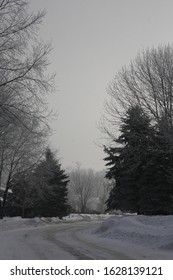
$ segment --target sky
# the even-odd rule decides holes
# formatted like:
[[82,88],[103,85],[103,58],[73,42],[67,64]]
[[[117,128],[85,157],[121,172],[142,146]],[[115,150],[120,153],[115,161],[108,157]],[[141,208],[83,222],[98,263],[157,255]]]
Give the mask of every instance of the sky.
[[30,0],[30,10],[36,11],[46,9],[47,13],[39,32],[39,36],[45,41],[51,41],[53,49],[49,57],[50,66],[49,71],[56,72],[55,82],[56,88],[55,92],[48,97],[49,107],[57,112],[57,118],[51,122],[53,133],[51,137],[51,144],[54,149],[58,150],[58,154],[64,168],[75,166],[76,163],[80,163],[83,168],[91,168],[97,171],[104,169],[105,166],[103,149],[98,144],[105,144],[104,137],[101,133],[98,127],[101,116],[104,112],[104,103],[107,98],[106,88],[115,75],[123,66],[128,64],[141,50],[161,44],[173,43],[173,0],[48,0]]

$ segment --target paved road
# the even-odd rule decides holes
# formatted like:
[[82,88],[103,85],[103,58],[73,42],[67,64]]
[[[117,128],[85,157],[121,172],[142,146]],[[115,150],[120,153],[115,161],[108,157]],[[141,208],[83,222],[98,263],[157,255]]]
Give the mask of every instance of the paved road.
[[116,246],[112,246],[109,240],[98,238],[90,233],[98,227],[98,222],[74,222],[72,223],[66,223],[42,227],[20,229],[5,231],[0,233],[0,259],[44,259],[75,260],[73,259],[79,260],[86,259],[90,260],[109,259],[107,260],[116,259],[130,259],[130,257],[117,251]]

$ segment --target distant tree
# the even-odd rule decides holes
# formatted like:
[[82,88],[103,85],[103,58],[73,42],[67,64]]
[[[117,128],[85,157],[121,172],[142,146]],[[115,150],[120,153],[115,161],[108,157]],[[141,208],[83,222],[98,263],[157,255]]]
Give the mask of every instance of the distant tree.
[[105,170],[99,171],[94,171],[93,169],[93,177],[92,179],[93,183],[93,187],[92,196],[88,201],[87,205],[87,209],[89,212],[98,213],[105,213],[106,207],[106,202],[109,196],[109,193],[112,187],[112,183],[111,180],[106,179],[105,176]]
[[109,197],[109,196],[114,184],[113,185],[113,180],[109,180],[105,178],[104,179],[100,187],[99,196],[98,195],[99,199],[98,208],[97,207],[98,211],[98,212],[102,213],[106,213],[105,212],[107,208],[106,204]]
[[67,186],[69,180],[67,175],[66,175],[64,170],[61,168],[61,164],[59,162],[55,157],[52,151],[48,147],[45,154],[45,159],[39,164],[35,170],[33,178],[33,183],[35,187],[39,189],[39,195],[37,200],[37,204],[35,205],[36,213],[40,215],[52,217],[53,216],[57,216],[61,218],[68,214],[69,208],[67,201],[67,197],[68,193]]
[[88,204],[90,200],[94,195],[95,194],[94,183],[94,172],[92,169],[88,169],[88,170],[80,168],[80,165],[77,165],[69,174],[70,181],[69,184],[68,189],[69,187],[70,200],[69,202],[73,208],[77,208],[76,210],[82,213],[86,213],[88,210]]
[[106,178],[114,180],[114,186],[111,191],[107,203],[108,210],[119,209],[123,211],[135,212],[139,212],[139,198],[140,194],[139,179],[141,175],[141,172],[147,156],[150,152],[151,144],[151,139],[153,136],[153,131],[150,125],[150,120],[148,117],[139,106],[131,106],[127,111],[126,116],[122,120],[122,124],[120,130],[120,136],[114,142],[114,147],[104,148],[104,150],[108,156],[104,159],[108,162],[106,165],[108,168],[106,175]]

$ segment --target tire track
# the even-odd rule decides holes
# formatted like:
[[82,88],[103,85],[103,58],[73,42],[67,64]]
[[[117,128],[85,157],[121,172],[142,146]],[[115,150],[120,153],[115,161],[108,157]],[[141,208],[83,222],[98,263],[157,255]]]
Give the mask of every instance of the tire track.
[[[44,237],[45,238],[52,242],[57,246],[71,254],[77,259],[88,259],[103,260],[107,259],[109,260],[118,259],[116,260],[125,259],[133,259],[128,256],[115,250],[112,250],[103,246],[103,243],[101,244],[98,239],[94,238],[93,242],[91,237],[89,241],[84,237],[86,237],[85,230],[90,229],[90,230],[95,228],[96,227],[95,223],[93,224],[90,222],[79,222],[81,223],[76,223],[72,225],[64,225],[63,229],[56,229],[45,232],[46,233]],[[97,239],[97,244],[96,242]]]

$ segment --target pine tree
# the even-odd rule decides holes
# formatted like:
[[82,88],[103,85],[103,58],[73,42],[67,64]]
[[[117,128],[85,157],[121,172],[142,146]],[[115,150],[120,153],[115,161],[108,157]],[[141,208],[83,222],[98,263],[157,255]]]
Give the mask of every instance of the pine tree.
[[139,106],[132,106],[127,112],[125,118],[122,118],[122,124],[120,128],[120,135],[114,143],[116,147],[106,148],[105,146],[105,152],[109,155],[104,159],[109,162],[105,166],[110,166],[106,174],[107,179],[115,179],[115,184],[110,194],[110,196],[107,202],[108,210],[117,209],[121,209],[122,211],[137,212],[139,211],[139,201],[140,189],[138,183],[142,168],[143,163],[149,151],[151,142],[150,138],[152,137],[153,132],[150,124],[150,120],[147,115],[143,112]]
[[8,210],[7,214],[11,216],[21,215],[22,218],[29,217],[33,217],[34,215],[34,207],[36,203],[37,199],[37,194],[38,188],[37,188],[33,185],[32,178],[33,178],[32,174],[32,170],[28,170],[27,172],[19,173],[14,176],[12,181],[11,182],[11,187],[12,191],[11,198],[9,202],[7,200],[7,206]]
[[167,125],[168,124],[163,115],[158,125],[152,126],[150,124],[150,120],[146,114],[137,106],[133,106],[128,110],[126,115],[122,120],[119,138],[115,142],[116,147],[106,148],[105,146],[105,152],[109,155],[105,159],[109,168],[106,175],[107,178],[115,180],[115,185],[111,192],[107,202],[108,210],[117,209],[124,211],[137,212],[138,214],[157,215],[163,214],[161,215],[173,214],[173,145],[172,141],[173,137],[173,132],[172,127]]
[[173,154],[172,139],[171,135],[172,128],[171,130],[166,127],[166,123],[164,122],[164,118],[162,118],[159,124],[155,129],[155,135],[153,141],[152,150],[148,154],[142,169],[142,175],[140,179],[140,199],[139,204],[140,206],[139,213],[143,214],[152,215],[164,215],[173,214]]
[[67,187],[68,181],[68,177],[65,172],[61,167],[61,165],[58,161],[54,156],[51,150],[48,148],[45,155],[45,160],[41,162],[38,166],[35,171],[34,178],[35,176],[34,183],[39,187],[40,191],[36,207],[36,213],[40,215],[49,217],[53,216],[57,216],[61,218],[68,214],[69,207],[67,203],[67,194],[68,192]]

